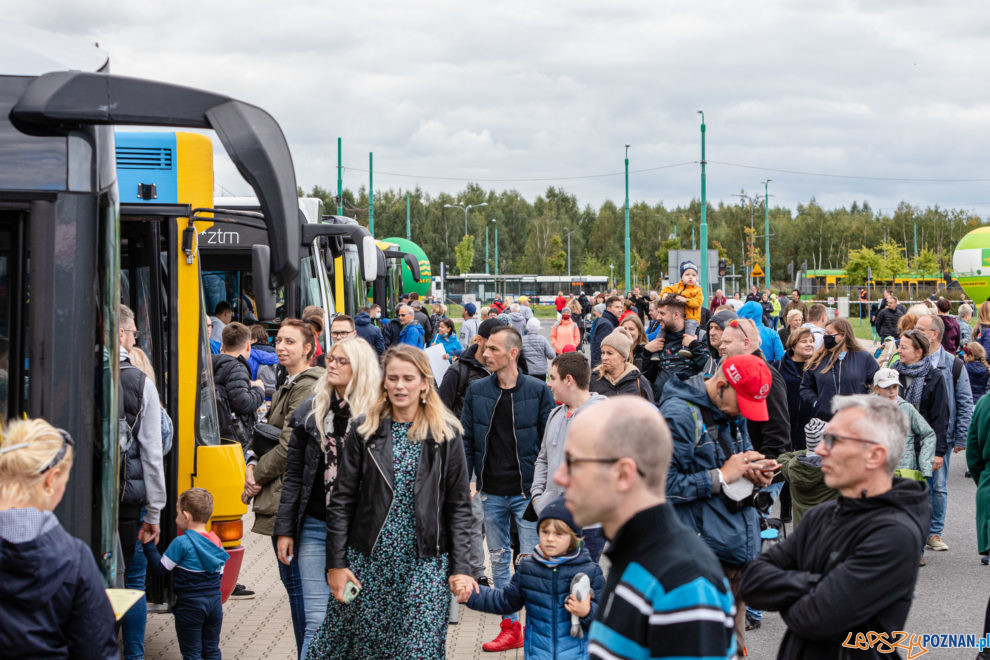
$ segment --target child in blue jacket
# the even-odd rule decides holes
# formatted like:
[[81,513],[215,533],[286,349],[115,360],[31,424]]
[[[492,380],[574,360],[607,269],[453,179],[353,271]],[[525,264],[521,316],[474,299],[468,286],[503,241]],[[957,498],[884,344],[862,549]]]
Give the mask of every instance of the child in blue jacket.
[[220,539],[215,533],[205,531],[213,511],[213,498],[206,489],[192,488],[182,492],[178,498],[176,524],[184,533],[172,541],[162,557],[151,538],[141,538],[149,569],[160,575],[165,575],[174,570],[173,584],[177,600],[173,609],[179,646],[183,658],[221,659],[219,644],[222,621],[221,593],[220,588],[223,569],[229,555],[222,549]]
[[430,345],[442,344],[447,356],[448,362],[453,362],[453,357],[458,357],[463,353],[463,348],[459,340],[456,335],[454,322],[448,318],[444,318],[439,321],[436,333]]
[[[495,614],[506,615],[518,611],[523,605],[526,609],[526,623],[524,647],[525,658],[586,658],[588,653],[588,631],[597,610],[597,600],[604,584],[602,570],[591,559],[580,538],[581,529],[576,525],[561,496],[546,506],[539,517],[538,526],[540,541],[533,554],[522,560],[508,585],[502,589],[482,587],[468,599],[467,604],[470,608]],[[579,602],[570,595],[571,580],[580,573],[586,573],[591,583],[591,594]],[[571,636],[571,614],[579,617],[582,637]]]

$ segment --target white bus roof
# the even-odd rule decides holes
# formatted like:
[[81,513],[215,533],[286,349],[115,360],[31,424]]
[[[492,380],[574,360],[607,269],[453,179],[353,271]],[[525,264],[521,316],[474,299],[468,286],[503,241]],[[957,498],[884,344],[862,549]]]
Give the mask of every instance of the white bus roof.
[[75,70],[94,72],[108,70],[109,55],[95,43],[42,30],[31,26],[4,21],[0,22],[0,75],[25,76],[36,76],[55,71]]
[[[223,209],[256,209],[260,207],[256,197],[252,196],[244,196],[236,197],[233,196],[229,197],[214,197],[214,208]],[[321,216],[322,201],[318,198],[308,198],[304,197],[299,199],[299,207],[303,212],[308,222],[313,223],[319,223]]]

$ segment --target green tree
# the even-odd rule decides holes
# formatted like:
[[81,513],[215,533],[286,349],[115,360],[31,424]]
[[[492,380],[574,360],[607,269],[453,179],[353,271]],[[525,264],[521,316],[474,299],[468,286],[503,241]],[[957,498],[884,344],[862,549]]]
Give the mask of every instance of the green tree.
[[463,274],[470,272],[474,257],[474,238],[469,235],[465,235],[455,248],[456,262],[459,272]]
[[601,276],[607,276],[609,273],[609,266],[601,259],[587,254],[581,264],[581,274],[588,276],[596,275]]
[[938,273],[939,267],[939,262],[937,254],[930,247],[925,247],[920,252],[915,260],[914,269],[921,273],[927,274]]
[[904,248],[896,241],[891,239],[886,242],[880,244],[877,249],[878,254],[883,255],[880,268],[874,270],[874,275],[877,280],[889,280],[893,281],[896,275],[907,271],[907,262],[904,252]]
[[868,278],[869,269],[871,269],[874,277],[878,279],[883,261],[882,255],[878,255],[873,249],[866,247],[862,247],[858,249],[853,249],[849,251],[848,262],[846,266],[846,271],[849,276],[849,284],[865,284]]

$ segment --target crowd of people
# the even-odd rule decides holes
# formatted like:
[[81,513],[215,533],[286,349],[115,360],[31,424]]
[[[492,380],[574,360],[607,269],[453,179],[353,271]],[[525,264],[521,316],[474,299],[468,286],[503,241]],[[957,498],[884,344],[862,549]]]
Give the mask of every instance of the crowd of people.
[[[447,627],[456,604],[502,616],[498,635],[481,647],[487,652],[524,648],[527,657],[732,657],[746,655],[746,634],[761,628],[763,610],[780,611],[788,628],[778,653],[781,658],[838,658],[845,635],[902,629],[926,552],[944,552],[950,456],[963,451],[978,489],[978,552],[986,564],[990,545],[990,403],[986,396],[990,301],[980,307],[975,330],[942,299],[903,308],[889,293],[870,319],[882,341],[878,348],[863,346],[849,320],[791,294],[714,295],[704,306],[695,264],[683,262],[679,280],[659,291],[559,296],[549,340],[526,297],[464,305],[459,330],[443,304],[408,295],[387,320],[376,305],[326,321],[318,307],[280,323],[272,346],[264,332],[233,320],[223,303],[209,319],[221,433],[243,444],[246,468],[242,499],[253,509],[253,533],[271,537],[272,559],[286,593],[299,658],[444,658]],[[26,657],[117,657],[116,631],[90,549],[67,536],[51,513],[69,477],[74,449],[69,435],[37,420],[9,422],[0,440],[0,640]],[[159,539],[159,517],[165,503],[163,459],[170,449],[171,428],[140,352],[133,312],[120,308],[124,451],[119,530],[129,584],[142,589],[146,571],[173,574],[175,627],[183,657],[218,657],[222,615],[218,582],[227,555],[209,528],[212,494],[194,487],[177,498],[177,539]],[[121,623],[125,657],[143,656],[144,607],[138,607]],[[437,383],[424,348],[440,345],[450,366]],[[763,531],[792,523],[788,537],[765,548]],[[880,599],[872,584],[881,579],[890,586]],[[251,597],[250,586],[238,585],[234,597]]]

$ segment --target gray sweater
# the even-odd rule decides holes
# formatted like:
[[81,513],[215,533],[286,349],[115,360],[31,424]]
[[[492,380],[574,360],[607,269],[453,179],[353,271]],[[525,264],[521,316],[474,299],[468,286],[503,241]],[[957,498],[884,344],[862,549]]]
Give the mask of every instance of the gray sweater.
[[591,393],[590,398],[569,417],[570,408],[563,404],[555,407],[548,416],[540,452],[536,460],[531,491],[536,512],[540,513],[545,506],[564,493],[564,489],[557,485],[553,480],[553,475],[564,460],[564,445],[570,424],[574,417],[593,404],[607,400],[603,395]]
[[547,359],[551,360],[556,357],[556,352],[548,339],[541,334],[534,334],[530,333],[522,337],[523,351],[523,356],[526,361],[528,374],[539,376],[548,374]]

